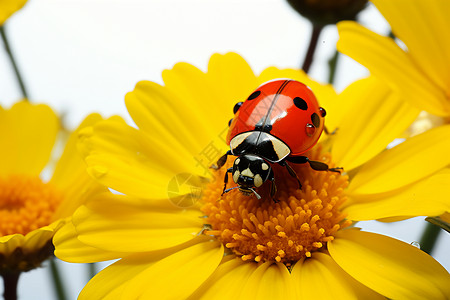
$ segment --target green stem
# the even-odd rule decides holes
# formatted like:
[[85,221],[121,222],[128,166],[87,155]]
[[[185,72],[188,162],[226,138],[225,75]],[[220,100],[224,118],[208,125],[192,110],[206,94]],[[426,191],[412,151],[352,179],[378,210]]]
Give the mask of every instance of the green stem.
[[431,254],[436,243],[439,235],[441,231],[441,228],[433,224],[429,223],[427,223],[427,224],[421,238],[419,243],[420,245],[421,250],[431,255]]
[[306,74],[307,72],[308,74],[311,65],[313,61],[314,55],[316,48],[318,40],[318,39],[323,28],[323,26],[315,25],[313,25],[311,36],[307,52],[302,66],[302,70],[304,70]]
[[4,300],[16,300],[17,298],[17,287],[18,281],[20,274],[20,272],[8,272],[10,273],[2,274],[2,275],[4,283]]
[[57,295],[57,299],[61,300],[65,300],[67,299],[63,285],[59,269],[54,258],[51,258],[50,261],[51,274],[53,279],[54,287],[55,291]]
[[329,75],[328,82],[331,84],[335,83],[334,82],[337,66],[337,64],[339,56],[340,53],[336,50],[332,58],[328,60],[329,70]]
[[0,26],[0,32],[5,48],[6,51],[9,57],[10,61],[12,65],[18,82],[23,96],[27,101],[28,99],[28,94],[23,81],[22,76],[21,76],[15,60],[9,44],[7,36],[5,30],[5,26]]
[[87,263],[88,270],[88,274],[89,280],[94,277],[97,273],[97,271],[95,263],[89,263],[88,265]]

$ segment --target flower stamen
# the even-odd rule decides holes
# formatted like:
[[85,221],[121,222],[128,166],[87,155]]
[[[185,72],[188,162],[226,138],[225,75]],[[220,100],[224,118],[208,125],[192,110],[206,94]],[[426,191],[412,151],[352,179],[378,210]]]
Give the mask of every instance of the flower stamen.
[[[271,200],[268,184],[264,185],[257,190],[263,199],[244,195],[236,189],[222,196],[224,170],[230,165],[231,161],[220,170],[216,174],[203,195],[204,205],[202,210],[208,216],[207,221],[213,228],[207,233],[217,236],[225,246],[245,261],[252,260],[257,261],[273,261],[280,262],[290,265],[304,257],[311,257],[312,252],[326,249],[326,243],[334,239],[334,234],[339,230],[350,225],[350,221],[345,220],[345,216],[338,208],[347,200],[344,191],[348,184],[348,177],[334,172],[320,172],[312,170],[308,165],[299,165],[293,166],[303,185],[302,191],[298,189],[297,182],[291,178],[284,168],[277,165],[273,166],[277,187],[276,202]],[[321,154],[319,146],[307,154],[310,159],[323,161],[332,167],[331,157],[329,153]]]

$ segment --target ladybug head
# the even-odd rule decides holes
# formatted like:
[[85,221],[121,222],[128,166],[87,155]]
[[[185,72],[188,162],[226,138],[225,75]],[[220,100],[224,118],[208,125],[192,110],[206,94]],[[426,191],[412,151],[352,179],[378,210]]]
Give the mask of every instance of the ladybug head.
[[262,158],[258,156],[251,154],[243,154],[237,158],[234,162],[232,170],[232,176],[234,181],[238,186],[239,190],[244,194],[249,195],[253,193],[258,196],[252,188],[257,188],[261,186],[269,177],[272,172],[270,165]]

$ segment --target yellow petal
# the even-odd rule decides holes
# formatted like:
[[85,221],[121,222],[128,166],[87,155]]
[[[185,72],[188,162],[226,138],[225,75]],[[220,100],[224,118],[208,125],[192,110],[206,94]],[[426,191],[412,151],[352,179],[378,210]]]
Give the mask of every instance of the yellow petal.
[[450,169],[443,169],[443,170],[423,180],[399,190],[389,193],[374,194],[368,195],[361,194],[349,195],[351,201],[343,211],[348,214],[349,219],[358,221],[390,218],[384,221],[393,221],[392,217],[396,217],[402,219],[418,216],[432,216],[439,215],[450,210],[450,202],[444,195],[450,194]]
[[55,256],[64,261],[75,263],[88,263],[111,260],[126,256],[126,253],[113,252],[101,250],[82,243],[77,239],[77,233],[73,224],[69,220],[62,228],[58,230],[53,238],[53,243],[55,246]]
[[207,241],[190,246],[169,251],[161,251],[137,254],[120,260],[99,273],[87,284],[79,296],[80,300],[87,299],[91,300],[98,299],[150,299],[164,299],[169,295],[174,299],[185,299],[199,286],[203,283],[219,264],[223,254],[223,248],[219,243]]
[[182,172],[195,171],[190,169],[192,158],[185,151],[173,147],[163,140],[158,140],[144,132],[131,127],[122,122],[108,120],[97,123],[94,127],[86,128],[81,131],[81,151],[87,155],[86,160],[88,171],[91,175],[105,185],[126,194],[148,198],[158,198],[167,197],[167,185],[174,176]]
[[59,128],[59,122],[57,117],[50,107],[43,105],[34,105],[23,101],[15,104],[8,110],[0,110],[0,166],[1,164],[0,174],[24,174],[38,176],[49,160],[50,156]]
[[328,243],[330,255],[344,271],[363,284],[377,292],[391,299],[448,299],[450,295],[450,274],[436,261],[430,256],[416,247],[389,237],[353,229],[339,231],[335,236],[335,240]]
[[433,114],[441,116],[445,116],[450,114],[450,105],[444,93],[438,89],[434,83],[416,68],[414,63],[408,55],[390,38],[381,36],[363,27],[355,22],[349,21],[338,22],[338,27],[340,38],[337,44],[338,50],[356,60],[368,68],[372,74],[386,81],[396,91],[400,91],[404,99],[420,109],[426,110]]
[[[27,234],[26,234],[23,245],[21,245],[22,250],[23,248],[24,253],[32,253],[37,251],[43,247],[46,243],[50,241],[53,236],[55,232],[56,231],[49,226],[45,226],[43,227],[32,231]],[[62,226],[63,220],[59,220],[58,224],[59,222]]]
[[259,265],[258,266],[248,279],[244,287],[240,296],[241,299],[265,299],[269,300],[278,299],[295,299],[296,293],[294,283],[289,272],[284,264],[267,262]]
[[79,240],[85,244],[105,250],[119,252],[135,252],[150,251],[172,247],[186,242],[195,238],[200,231],[203,225],[202,213],[198,210],[181,209],[174,206],[167,200],[151,201],[131,198],[126,196],[106,193],[99,195],[77,210],[72,219],[78,233]]
[[59,189],[64,195],[63,200],[56,211],[53,216],[53,220],[64,218],[71,215],[79,205],[81,205],[90,195],[106,189],[98,183],[87,173],[85,164],[81,156],[76,147],[79,133],[85,127],[91,126],[102,119],[100,115],[91,113],[70,136],[67,142],[62,155],[58,161],[51,179],[51,183]]
[[[332,155],[336,165],[341,166],[347,171],[357,167],[369,160],[386,148],[388,144],[403,133],[418,116],[419,110],[413,107],[393,93],[391,89],[385,84],[372,76],[366,79],[357,81],[349,86],[342,94],[349,98],[355,100],[347,100],[351,106],[345,114],[338,128],[332,150]],[[343,99],[341,95],[339,99]]]
[[313,252],[312,257],[300,261],[295,264],[291,273],[293,277],[294,284],[298,289],[300,299],[328,299],[332,300],[337,299],[385,299],[385,297],[368,288],[356,280],[348,274],[327,254],[319,252]]
[[23,7],[27,1],[28,0],[9,0],[7,1],[0,1],[0,26],[3,26],[4,22],[14,13]]
[[202,129],[200,130],[206,132],[209,137],[213,137],[220,133],[222,130],[227,128],[229,118],[232,117],[232,110],[235,102],[242,101],[238,99],[228,99],[228,101],[219,101],[213,87],[214,83],[210,84],[207,75],[192,65],[185,63],[178,63],[170,70],[163,71],[162,75],[165,85],[166,90],[173,95],[177,108],[185,114],[184,119],[191,121],[186,126]]
[[228,119],[222,119],[222,122],[228,122],[229,119],[233,117],[233,106],[238,102],[245,101],[248,97],[260,84],[264,82],[257,78],[248,64],[241,56],[235,53],[228,53],[224,54],[213,54],[210,59],[207,72],[208,78],[208,82],[212,89],[213,97],[210,101],[212,101],[216,113],[208,117],[216,118],[219,116],[224,115]]
[[7,256],[11,254],[17,248],[22,246],[24,242],[25,237],[21,234],[12,234],[14,235],[9,235],[0,237],[0,252],[2,255]]
[[[166,298],[169,294],[171,299],[185,299],[191,294],[212,274],[219,264],[223,256],[223,245],[219,242],[214,242],[208,241],[180,251],[172,255],[155,262],[152,266],[139,274],[128,283],[123,294],[124,299],[161,299]],[[151,285],[147,284],[152,281]]]
[[448,67],[450,64],[450,57],[449,53],[450,45],[450,22],[448,17],[450,14],[450,7],[446,1],[436,0],[427,1],[415,0],[405,0],[401,1],[372,1],[388,21],[396,37],[403,41],[408,49],[408,54],[416,67],[434,82],[443,91],[448,91],[448,82],[450,82],[450,71]]
[[[134,90],[126,95],[125,99],[128,111],[138,127],[148,133],[151,137],[164,142],[165,144],[170,145],[174,152],[178,152],[183,158],[191,161],[193,156],[201,151],[205,144],[209,142],[212,138],[225,128],[228,120],[225,120],[212,135],[207,129],[216,124],[212,123],[207,127],[203,126],[200,120],[195,118],[195,115],[189,112],[198,108],[181,98],[181,99],[172,93],[165,87],[149,81],[141,81],[136,86]],[[210,113],[202,118],[208,118]]]
[[240,297],[240,294],[248,279],[257,268],[257,264],[245,262],[240,258],[235,257],[227,260],[227,256],[225,256],[224,260],[209,278],[189,298],[190,300],[201,299],[235,299]]
[[352,194],[366,194],[386,192],[399,188],[426,177],[449,164],[450,160],[448,153],[448,149],[450,149],[450,125],[445,125],[433,129],[408,139],[404,142],[382,153],[369,162],[365,164],[352,180],[347,191]]

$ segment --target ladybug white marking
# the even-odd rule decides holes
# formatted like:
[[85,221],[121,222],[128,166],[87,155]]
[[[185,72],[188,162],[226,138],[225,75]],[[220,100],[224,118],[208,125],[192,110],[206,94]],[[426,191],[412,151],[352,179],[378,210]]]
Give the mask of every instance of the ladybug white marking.
[[248,168],[244,170],[240,173],[244,176],[246,176],[252,178],[254,177],[254,175],[249,168]]
[[263,181],[260,175],[258,174],[256,174],[254,178],[254,183],[255,187],[260,187],[263,183]]
[[267,170],[269,167],[266,163],[262,163],[261,167],[263,171],[264,170]]
[[233,175],[233,178],[234,182],[237,182],[239,178],[240,174],[241,173],[237,170],[236,170]]

